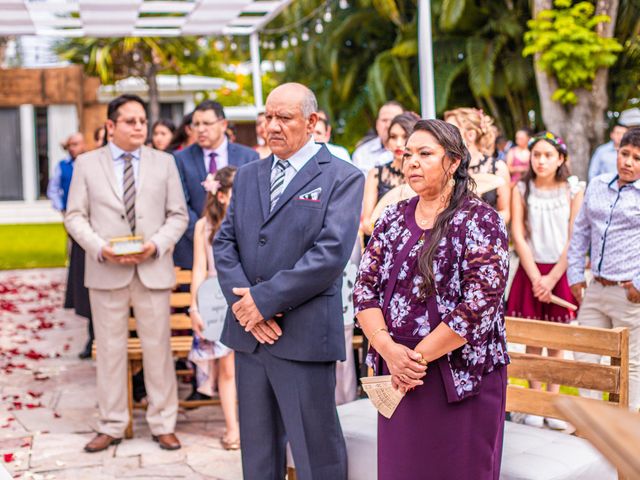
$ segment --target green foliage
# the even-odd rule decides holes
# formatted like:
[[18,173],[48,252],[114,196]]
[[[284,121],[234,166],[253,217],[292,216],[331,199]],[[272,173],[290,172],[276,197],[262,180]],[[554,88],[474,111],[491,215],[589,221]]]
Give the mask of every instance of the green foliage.
[[618,54],[624,47],[614,38],[606,38],[599,35],[597,28],[599,24],[612,21],[607,15],[594,15],[595,7],[591,3],[583,1],[573,4],[572,0],[555,0],[554,9],[541,11],[537,18],[528,22],[529,30],[524,37],[526,45],[523,51],[524,57],[539,54],[537,61],[538,66],[547,73],[555,77],[559,87],[553,94],[553,99],[564,104],[575,104],[577,100],[576,89],[590,89],[598,69],[610,67],[616,63]]
[[[310,40],[288,48],[264,51],[265,58],[286,61],[285,73],[280,76],[280,81],[300,81],[316,92],[321,108],[327,110],[334,124],[335,140],[351,149],[373,124],[378,109],[386,100],[398,100],[408,109],[419,112],[418,21],[417,1],[413,0],[349,0],[350,8],[346,10],[333,9],[333,21],[325,25],[323,34],[316,34],[310,29]],[[477,106],[491,112],[509,133],[527,123],[527,111],[536,108],[535,89],[532,60],[522,58],[522,37],[529,14],[528,0],[432,0],[434,72],[437,114],[458,106]],[[321,0],[297,0],[270,25],[272,31],[294,24],[325,3]],[[285,35],[300,35],[302,28],[266,36],[266,40],[280,44]]]
[[610,110],[619,111],[635,106],[640,95],[640,0],[621,0],[616,27],[615,36],[624,47],[623,52],[619,55],[617,63],[609,71],[609,97],[611,101]]
[[[130,76],[145,77],[158,74],[188,74],[221,78],[233,83],[211,92],[197,92],[197,99],[214,98],[225,106],[249,105],[253,104],[253,95],[250,75],[235,74],[230,67],[236,67],[243,61],[248,60],[248,43],[246,39],[222,40],[213,38],[201,39],[194,37],[121,37],[117,38],[75,38],[62,41],[56,45],[56,51],[64,60],[83,65],[87,74],[99,76],[103,84],[110,84],[120,79]],[[151,65],[156,65],[152,72],[148,69]],[[232,49],[231,42],[236,43]]]
[[102,83],[109,84],[129,76],[147,77],[152,66],[155,73],[171,73],[176,74],[187,73],[200,55],[200,50],[195,37],[118,37],[116,38],[72,38],[61,41],[55,47],[56,52],[62,59],[78,64],[83,65],[86,73],[100,77]]

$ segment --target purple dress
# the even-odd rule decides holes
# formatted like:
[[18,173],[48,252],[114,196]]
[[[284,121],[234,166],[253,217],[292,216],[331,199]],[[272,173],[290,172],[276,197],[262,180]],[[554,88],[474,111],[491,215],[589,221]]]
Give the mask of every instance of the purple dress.
[[[502,448],[506,391],[506,370],[499,361],[486,371],[473,394],[454,400],[447,393],[451,388],[453,375],[450,355],[445,355],[430,364],[424,384],[407,393],[390,420],[379,415],[378,428],[378,480],[450,479],[497,480],[499,476]],[[383,219],[378,225],[364,255],[354,293],[357,312],[369,308],[381,308],[393,340],[412,349],[442,321],[436,294],[425,299],[418,294],[423,279],[418,266],[419,254],[430,233],[419,228],[415,221],[416,197],[387,210]],[[378,374],[389,374],[385,361],[374,353],[373,360],[376,364]]]

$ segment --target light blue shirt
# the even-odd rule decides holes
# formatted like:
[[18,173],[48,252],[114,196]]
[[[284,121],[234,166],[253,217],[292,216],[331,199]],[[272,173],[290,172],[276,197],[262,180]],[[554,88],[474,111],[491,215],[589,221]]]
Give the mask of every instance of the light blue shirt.
[[127,153],[131,154],[133,158],[132,162],[134,173],[134,181],[137,189],[138,183],[140,158],[141,150],[140,148],[130,152],[127,152],[117,146],[112,142],[108,142],[108,146],[110,150],[113,159],[114,171],[119,195],[122,199],[123,191],[123,183],[125,162],[122,156]]
[[51,200],[53,208],[58,211],[64,211],[63,198],[63,193],[61,185],[61,180],[62,172],[60,164],[62,162],[69,163],[73,161],[70,156],[58,162],[55,167],[53,176],[50,179],[47,188],[47,197]]
[[[310,159],[314,157],[322,147],[322,144],[317,144],[311,136],[309,141],[299,150],[286,160],[289,162],[289,166],[285,171],[285,176],[282,190],[283,192],[294,177],[307,163]],[[282,160],[274,154],[274,160],[272,166],[272,172],[278,160]]]
[[590,181],[599,175],[617,173],[617,151],[612,140],[598,147],[595,151],[591,159],[588,174],[588,180]]
[[588,186],[581,209],[575,221],[568,252],[568,264],[567,277],[570,285],[585,281],[585,257],[590,248],[591,269],[594,275],[613,281],[632,281],[635,288],[640,290],[640,180],[620,188],[617,181],[618,177],[617,173],[598,176]]

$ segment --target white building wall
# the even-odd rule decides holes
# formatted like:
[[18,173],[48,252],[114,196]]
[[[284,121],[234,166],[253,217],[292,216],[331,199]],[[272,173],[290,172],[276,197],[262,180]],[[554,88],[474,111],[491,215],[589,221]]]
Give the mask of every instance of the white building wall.
[[63,149],[61,144],[72,134],[79,130],[77,107],[73,105],[51,105],[47,107],[48,149],[49,170],[50,176],[53,175],[56,164],[63,158],[67,156],[67,152]]
[[34,202],[37,198],[37,177],[38,179],[36,154],[35,133],[34,108],[33,105],[21,105],[19,109],[20,115],[20,125],[22,164],[23,198],[25,202]]

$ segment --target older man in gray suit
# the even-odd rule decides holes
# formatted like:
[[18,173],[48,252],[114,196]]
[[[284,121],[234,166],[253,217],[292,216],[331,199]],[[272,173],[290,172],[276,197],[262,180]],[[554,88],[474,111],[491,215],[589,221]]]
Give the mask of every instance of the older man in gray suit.
[[314,142],[312,135],[317,118],[317,104],[314,94],[304,85],[291,83],[276,87],[266,101],[267,142],[274,155],[240,168],[236,176],[232,198],[225,220],[214,242],[216,268],[223,291],[231,308],[223,331],[222,342],[236,350],[236,359],[244,478],[252,480],[283,479],[285,471],[285,444],[289,441],[299,478],[341,480],[347,477],[346,450],[335,407],[335,362],[345,358],[341,294],[341,276],[352,250],[358,227],[364,180],[362,173],[355,167],[334,157],[324,146]]

